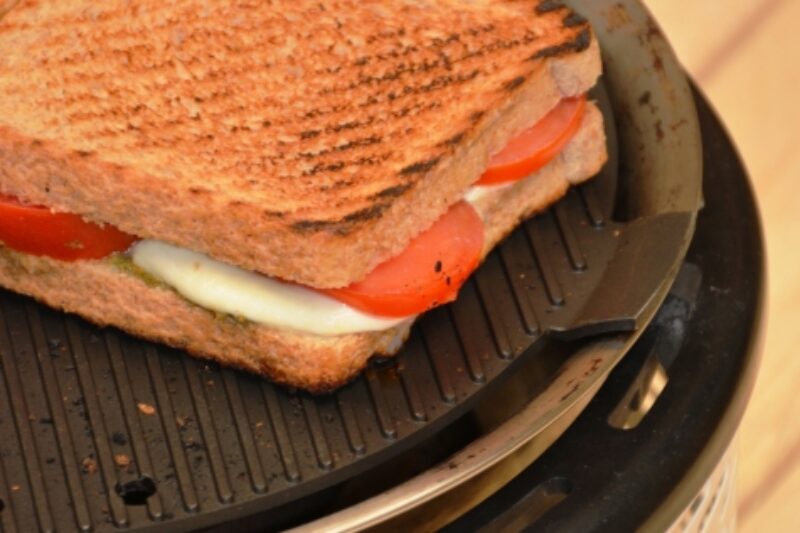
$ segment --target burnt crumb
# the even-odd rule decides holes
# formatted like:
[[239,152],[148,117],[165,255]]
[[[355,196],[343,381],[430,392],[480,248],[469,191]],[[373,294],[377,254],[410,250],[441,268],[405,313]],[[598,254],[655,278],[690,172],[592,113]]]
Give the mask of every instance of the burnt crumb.
[[128,455],[124,454],[118,454],[114,455],[114,462],[118,468],[127,469],[132,463],[132,459]]
[[398,185],[387,188],[369,197],[372,200],[388,198],[396,198],[403,195],[405,192],[411,188],[411,184],[401,184],[403,185]]
[[433,158],[426,161],[418,162],[405,167],[398,173],[402,176],[406,176],[419,173],[424,173],[430,170],[436,166],[440,160],[438,156]]
[[81,467],[82,471],[86,474],[92,474],[96,473],[98,469],[96,461],[89,457],[87,457],[82,460]]
[[569,53],[576,53],[581,52],[587,49],[591,42],[591,35],[589,29],[585,28],[577,34],[573,40],[564,42],[560,44],[544,48],[538,51],[527,59],[534,60],[550,58]]
[[142,414],[150,416],[155,414],[156,410],[154,406],[141,402],[137,403],[137,405],[138,410],[142,413]]
[[126,505],[144,505],[149,497],[156,493],[157,488],[153,479],[146,475],[123,483],[116,483],[114,487],[115,491],[122,499]]
[[189,187],[188,191],[193,194],[207,194],[211,192],[211,191],[202,187]]
[[52,417],[47,416],[39,418],[39,422],[42,424],[44,424],[48,425],[53,424],[53,420]]
[[536,6],[536,12],[539,14],[543,14],[554,11],[559,10],[565,7],[561,1],[557,0],[543,0]]
[[569,28],[586,24],[588,22],[586,18],[576,13],[572,12],[563,19],[563,26]]
[[502,85],[503,90],[508,91],[512,91],[521,86],[525,81],[525,76],[519,76],[506,82]]
[[301,140],[305,140],[312,139],[320,135],[321,131],[321,130],[317,129],[315,130],[309,130],[301,132],[300,135]]
[[83,158],[86,158],[91,156],[95,152],[84,150],[76,150],[76,154]]
[[112,433],[112,441],[114,444],[122,446],[127,444],[128,440],[124,433],[117,431],[116,431]]
[[442,271],[443,264],[442,266],[442,261],[438,260],[437,260],[434,266],[434,270],[437,274],[438,273]]
[[30,142],[31,146],[34,147],[40,147],[43,145],[43,141],[38,139],[32,139]]
[[640,97],[638,101],[638,102],[640,106],[649,105],[651,100],[651,92],[649,91],[645,91]]

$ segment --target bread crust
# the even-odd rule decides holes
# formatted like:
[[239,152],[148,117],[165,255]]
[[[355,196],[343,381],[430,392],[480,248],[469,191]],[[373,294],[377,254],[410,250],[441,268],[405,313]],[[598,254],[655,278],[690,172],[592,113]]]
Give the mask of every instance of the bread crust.
[[[588,91],[601,71],[598,45],[585,21],[552,2],[491,0],[483,2],[443,1],[424,8],[417,2],[366,2],[343,0],[335,11],[317,12],[326,3],[284,1],[280,10],[257,9],[250,19],[239,21],[227,2],[137,2],[138,15],[123,1],[63,0],[55,3],[23,0],[0,23],[0,49],[14,51],[0,57],[0,191],[62,211],[79,213],[89,220],[111,223],[140,237],[161,239],[245,268],[316,287],[341,287],[361,278],[381,262],[402,250],[412,237],[429,227],[479,176],[490,154],[548,111],[563,97]],[[152,46],[142,44],[133,26],[140,23],[152,28]],[[293,36],[306,32],[315,36],[304,43]]]
[[[189,302],[168,288],[148,285],[139,278],[121,270],[108,261],[88,261],[68,263],[20,254],[0,246],[0,285],[31,296],[53,307],[78,314],[98,324],[116,326],[133,334],[183,349],[196,356],[207,358],[269,378],[278,383],[317,392],[329,391],[346,383],[360,372],[374,353],[390,354],[397,350],[409,332],[410,322],[384,332],[361,333],[326,337],[222,318]],[[593,104],[589,104],[579,132],[557,158],[530,178],[486,197],[477,206],[486,223],[486,253],[523,218],[545,208],[564,194],[570,183],[580,182],[599,171],[606,159],[605,140],[600,112]]]

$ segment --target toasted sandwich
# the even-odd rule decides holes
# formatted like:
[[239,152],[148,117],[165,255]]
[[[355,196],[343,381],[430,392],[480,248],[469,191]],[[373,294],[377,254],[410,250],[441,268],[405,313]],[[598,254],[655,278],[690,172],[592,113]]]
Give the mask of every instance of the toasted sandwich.
[[493,246],[526,217],[549,206],[574,185],[596,174],[607,159],[601,113],[586,96],[601,72],[600,50],[587,20],[554,0],[329,1],[156,1],[19,0],[0,21],[0,285],[103,325],[109,325],[315,393],[336,388],[360,373],[372,355],[397,352],[417,315],[455,298],[459,287]]

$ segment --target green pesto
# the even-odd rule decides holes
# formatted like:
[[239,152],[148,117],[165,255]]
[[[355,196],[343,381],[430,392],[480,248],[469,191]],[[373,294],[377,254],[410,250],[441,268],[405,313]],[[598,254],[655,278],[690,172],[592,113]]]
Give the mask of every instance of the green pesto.
[[[175,292],[173,288],[135,264],[129,256],[125,254],[115,253],[106,260],[116,268],[139,279],[151,288],[161,288],[170,290]],[[233,314],[225,313],[203,308],[214,316],[217,321],[231,322],[243,326],[251,324],[248,319],[238,314]]]
[[241,315],[237,314],[231,314],[212,310],[208,310],[215,316],[216,321],[232,323],[242,326],[246,326],[253,323]]
[[129,256],[121,253],[115,253],[107,258],[107,261],[116,268],[124,272],[137,278],[143,282],[149,287],[154,288],[170,288],[160,280],[135,264]]

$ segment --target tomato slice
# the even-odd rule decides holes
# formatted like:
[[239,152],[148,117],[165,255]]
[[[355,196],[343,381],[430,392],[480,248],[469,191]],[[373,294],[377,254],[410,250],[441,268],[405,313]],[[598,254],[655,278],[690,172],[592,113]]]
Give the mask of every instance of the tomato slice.
[[586,97],[584,96],[562,99],[544,118],[509,142],[507,146],[491,157],[488,168],[476,183],[480,185],[491,185],[515,181],[525,177],[538,170],[551,161],[563,148],[579,129],[585,109]]
[[455,299],[459,289],[479,263],[484,239],[484,229],[482,219],[469,203],[462,201],[455,204],[430,228],[415,238],[401,254],[379,265],[363,280],[344,288],[321,291],[360,310],[382,316],[401,317],[414,315]]
[[53,213],[47,207],[26,205],[12,197],[0,195],[0,242],[13,250],[37,256],[44,256],[66,261],[72,261],[84,259],[99,259],[107,256],[114,252],[127,250],[137,237],[125,233],[110,225],[101,226],[84,220],[78,215],[66,213]]

